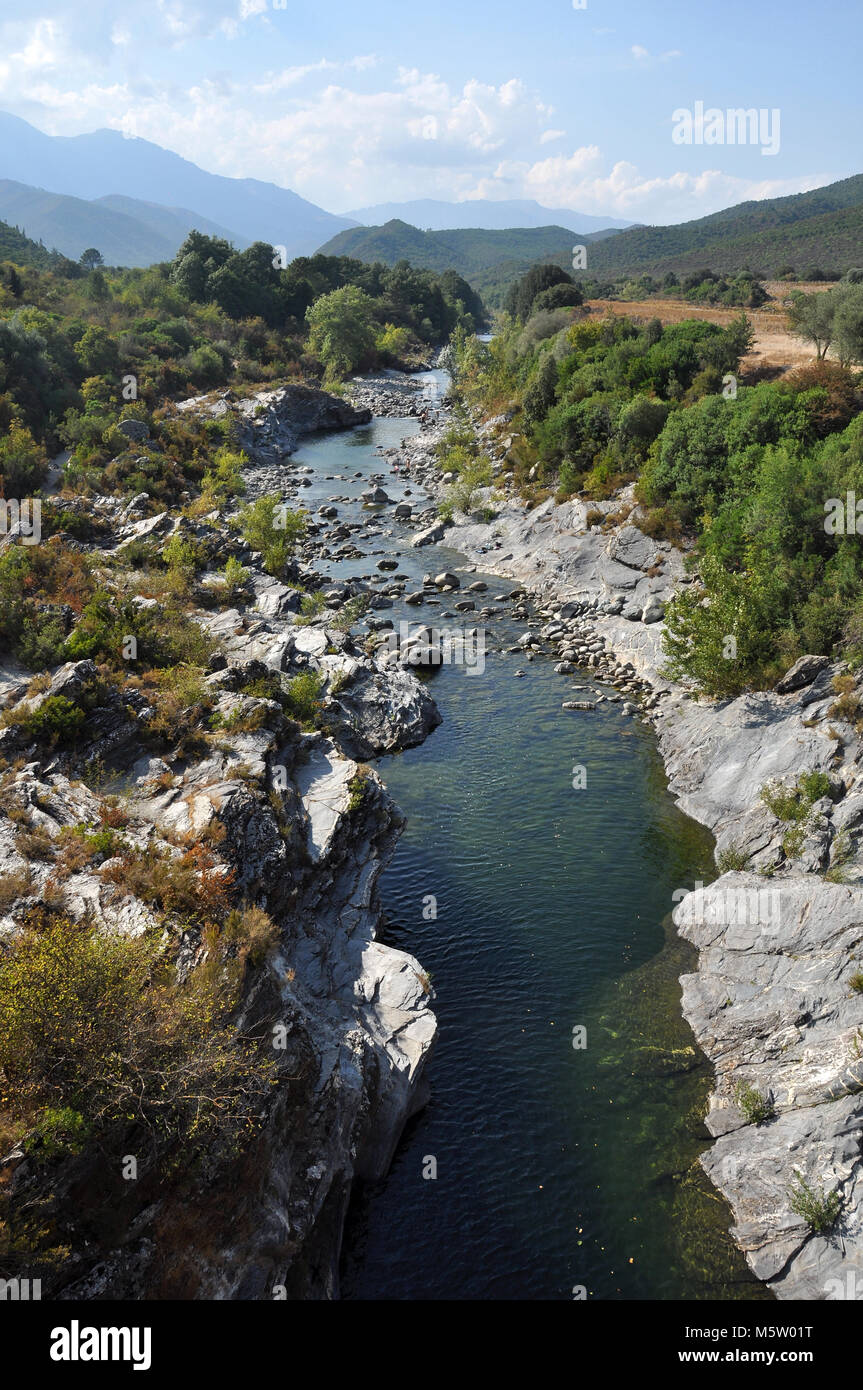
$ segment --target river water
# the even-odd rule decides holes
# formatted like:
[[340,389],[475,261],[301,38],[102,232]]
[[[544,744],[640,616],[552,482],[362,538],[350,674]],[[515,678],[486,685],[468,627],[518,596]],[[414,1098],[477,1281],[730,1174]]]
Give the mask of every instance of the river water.
[[[443,545],[411,551],[400,526],[363,544],[369,558],[322,566],[330,575],[369,575],[382,555],[396,556],[412,590],[426,571],[461,570],[463,583],[486,577],[490,588],[477,600],[501,611],[485,623],[489,647],[483,672],[449,664],[428,676],[444,722],[421,747],[378,762],[381,775],[409,822],[381,885],[387,924],[382,938],[414,953],[431,976],[440,1036],[429,1066],[431,1103],[409,1123],[386,1180],[356,1193],[347,1222],[341,1278],[343,1299],[747,1299],[767,1297],[727,1235],[732,1213],[704,1177],[696,1160],[708,1137],[702,1123],[711,1073],[680,1013],[679,975],[694,968],[694,951],[677,937],[670,920],[674,891],[714,877],[710,835],[674,807],[651,732],[607,703],[588,713],[561,710],[573,684],[599,689],[587,674],[566,678],[554,673],[552,660],[503,653],[525,629],[510,613],[511,582],[480,573],[465,576],[463,559]],[[335,494],[353,499],[338,506],[340,520],[358,518],[369,474],[389,471],[375,448],[393,446],[418,428],[416,420],[375,419],[370,425],[310,442],[292,460],[316,470],[301,499],[312,510]],[[406,608],[398,601],[379,616],[456,626],[443,595],[440,607]],[[394,502],[405,496],[405,484],[389,474],[384,485]],[[426,376],[429,394],[439,392],[443,375]],[[405,498],[422,506],[424,493]]]

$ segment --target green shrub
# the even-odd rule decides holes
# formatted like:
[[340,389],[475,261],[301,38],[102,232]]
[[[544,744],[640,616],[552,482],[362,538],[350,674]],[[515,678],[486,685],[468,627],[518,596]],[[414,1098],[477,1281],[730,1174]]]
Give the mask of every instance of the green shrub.
[[177,985],[153,934],[132,938],[67,919],[44,919],[30,923],[10,943],[0,960],[0,1106],[41,1123],[51,1146],[82,1146],[90,1132],[98,1136],[140,1127],[159,1139],[189,1143],[208,1133],[230,1139],[253,1125],[269,1088],[273,1065],[224,1027],[225,1012],[234,1002],[217,943],[211,943],[216,969],[195,971],[185,986]]
[[310,670],[297,675],[289,682],[285,695],[285,711],[305,728],[310,728],[315,726],[321,711],[321,699],[324,682],[323,678],[318,672]]
[[75,742],[85,722],[85,712],[65,696],[50,696],[32,713],[6,714],[3,722],[18,729],[24,736],[38,742],[67,747]]
[[238,560],[232,556],[227,560],[223,570],[223,580],[225,597],[230,600],[239,597],[246,589],[251,572]]
[[803,824],[808,818],[813,804],[818,800],[830,794],[830,779],[824,772],[810,771],[799,776],[794,787],[787,788],[777,783],[766,784],[761,790],[761,798],[770,811],[778,820],[792,824]]
[[774,1106],[769,1097],[764,1097],[756,1087],[740,1082],[735,1089],[735,1101],[749,1123],[760,1124],[774,1115],[775,1111]]
[[370,596],[364,593],[352,597],[344,603],[342,607],[329,624],[329,626],[339,631],[348,631],[353,625],[359,621],[368,610],[370,602]]
[[348,809],[350,813],[356,812],[364,805],[371,789],[371,785],[368,776],[359,771],[350,778],[348,785],[349,796]]
[[295,620],[298,625],[307,625],[313,623],[318,616],[326,609],[327,605],[323,592],[319,589],[311,592],[303,594],[300,601],[300,615]]
[[48,1107],[40,1114],[38,1136],[42,1143],[37,1145],[35,1139],[29,1140],[25,1147],[39,1158],[49,1159],[77,1154],[84,1149],[91,1133],[91,1127],[80,1112],[68,1106],[58,1108]]
[[749,863],[750,855],[743,849],[730,845],[717,856],[717,866],[721,874],[731,871],[744,871]]
[[268,573],[278,578],[282,577],[286,566],[306,528],[306,517],[304,513],[287,509],[275,493],[258,499],[241,509],[240,522],[244,538],[253,549],[261,553],[264,567]]
[[799,1171],[795,1169],[795,1180],[789,1188],[791,1210],[805,1220],[815,1234],[823,1234],[834,1226],[843,1205],[841,1196],[837,1189],[827,1193],[822,1187],[817,1188],[807,1183]]

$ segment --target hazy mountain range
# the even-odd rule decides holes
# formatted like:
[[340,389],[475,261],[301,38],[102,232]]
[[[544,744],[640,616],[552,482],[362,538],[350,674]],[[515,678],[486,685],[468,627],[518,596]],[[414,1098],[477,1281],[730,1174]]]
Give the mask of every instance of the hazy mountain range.
[[457,202],[428,199],[422,199],[401,203],[385,203],[355,210],[344,215],[355,222],[369,226],[378,226],[396,219],[425,230],[473,229],[543,228],[554,225],[576,232],[588,233],[611,228],[626,228],[635,224],[611,217],[588,215],[561,208],[547,208],[533,200],[507,200],[495,201],[482,199]]
[[361,208],[348,216],[336,216],[274,183],[215,175],[150,142],[105,129],[73,137],[49,136],[14,115],[0,112],[0,221],[9,225],[2,244],[30,258],[37,252],[10,230],[17,227],[30,239],[77,259],[86,247],[98,247],[108,264],[142,266],[172,258],[191,227],[231,241],[239,250],[258,239],[286,248],[288,259],[321,251],[394,264],[400,258],[434,270],[457,269],[482,293],[540,259],[571,267],[573,241],[590,242],[586,273],[606,279],[648,271],[733,270],[746,266],[768,276],[789,265],[802,274],[813,268],[840,272],[863,263],[863,174],[806,193],[746,203],[689,222],[668,226],[645,226],[543,206],[531,200],[449,202],[430,198]]
[[[186,216],[204,231],[208,222],[241,246],[258,239],[286,247],[288,258],[313,252],[320,243],[353,223],[348,219],[334,216],[287,189],[255,179],[236,179],[207,173],[189,161],[144,139],[127,139],[119,132],[105,129],[74,137],[48,136],[14,115],[0,112],[0,179],[26,186],[31,196],[22,230],[69,255],[80,255],[80,233],[64,229],[64,214],[69,213],[71,227],[84,226],[83,209],[52,207],[31,195],[66,195],[93,205],[86,245],[97,246],[109,263],[141,265],[172,256],[186,232],[182,229]],[[126,254],[109,252],[105,244],[127,234]],[[119,214],[138,224],[136,228],[115,221]]]
[[286,248],[288,258],[311,253],[336,234],[359,223],[379,223],[395,215],[420,226],[492,228],[560,226],[586,232],[605,227],[631,225],[608,218],[584,217],[565,210],[549,210],[532,201],[450,203],[427,199],[397,206],[405,211],[383,216],[384,206],[348,216],[336,216],[274,183],[210,174],[179,156],[148,141],[124,137],[120,132],[105,129],[73,137],[49,136],[12,114],[0,112],[0,219],[19,227],[27,236],[76,259],[86,247],[96,246],[109,264],[143,266],[171,258],[191,227],[231,240],[240,250],[258,238]]

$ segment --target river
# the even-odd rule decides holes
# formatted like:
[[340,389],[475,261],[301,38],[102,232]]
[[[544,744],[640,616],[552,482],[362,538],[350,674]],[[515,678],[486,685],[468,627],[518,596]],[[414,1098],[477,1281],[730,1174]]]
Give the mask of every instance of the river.
[[[573,683],[600,691],[587,672],[568,679],[554,673],[552,660],[504,654],[525,628],[511,613],[511,581],[465,572],[462,557],[442,545],[411,551],[399,527],[361,544],[371,558],[323,565],[334,576],[374,573],[378,558],[396,555],[408,589],[419,587],[424,572],[452,569],[489,582],[479,602],[500,609],[486,624],[490,647],[483,672],[449,664],[429,676],[444,722],[421,747],[378,763],[383,778],[409,823],[381,883],[388,941],[414,953],[431,976],[440,1031],[429,1069],[431,1103],[408,1125],[387,1179],[354,1195],[345,1237],[341,1280],[344,1299],[749,1299],[767,1297],[728,1235],[731,1211],[703,1175],[696,1159],[708,1140],[702,1121],[711,1074],[680,1011],[679,975],[694,968],[694,951],[677,937],[670,919],[674,891],[714,877],[711,838],[673,805],[651,731],[607,703],[588,713],[561,710]],[[307,442],[291,462],[315,469],[301,501],[312,510],[337,494],[340,521],[362,516],[359,495],[372,473],[386,473],[391,500],[426,501],[393,476],[376,449],[394,446],[418,428],[416,420],[375,419],[370,425]],[[379,615],[455,625],[444,596],[439,608],[395,606]],[[428,373],[424,382],[432,399],[441,391],[443,373]]]

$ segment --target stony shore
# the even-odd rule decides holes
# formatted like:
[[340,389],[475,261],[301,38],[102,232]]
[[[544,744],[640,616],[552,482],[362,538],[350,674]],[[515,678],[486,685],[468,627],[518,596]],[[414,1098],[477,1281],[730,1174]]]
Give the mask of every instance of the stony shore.
[[[32,713],[53,696],[87,708],[87,722],[73,748],[45,753],[17,723],[0,730],[0,750],[8,768],[0,817],[0,875],[19,890],[4,900],[0,937],[14,933],[22,913],[43,903],[109,930],[134,935],[157,923],[153,908],[110,871],[123,863],[106,859],[58,873],[53,850],[70,827],[98,825],[106,788],[123,806],[125,845],[168,859],[205,844],[218,872],[231,875],[235,897],[264,909],[279,927],[277,944],[245,981],[237,1029],[254,1031],[278,1019],[286,1042],[275,1052],[279,1082],[261,1130],[243,1159],[242,1183],[228,1193],[215,1181],[164,1183],[153,1160],[140,1160],[138,1183],[113,1186],[97,1156],[43,1167],[37,1135],[0,1159],[0,1173],[15,1205],[41,1204],[62,1234],[68,1255],[44,1286],[46,1298],[204,1298],[336,1297],[342,1226],[354,1179],[378,1180],[386,1173],[405,1122],[426,1100],[424,1069],[437,1032],[430,983],[414,956],[381,943],[378,882],[405,822],[376,773],[359,760],[420,743],[441,720],[434,702],[410,670],[370,654],[336,620],[352,586],[335,586],[311,620],[300,614],[302,592],[317,587],[320,578],[301,558],[285,583],[270,577],[225,512],[192,520],[169,510],[157,514],[144,493],[130,501],[98,496],[87,504],[106,524],[95,564],[137,541],[162,549],[175,535],[193,541],[207,559],[191,614],[217,641],[206,683],[220,717],[217,734],[153,754],[146,699],[129,690],[102,689],[93,661],[67,662],[34,692],[27,676],[6,671],[1,693],[12,716]],[[250,460],[250,489],[309,432],[363,423],[369,411],[307,388],[288,388],[239,403],[224,395],[187,403],[188,410],[237,414]],[[319,728],[304,731],[274,699],[247,692],[275,677],[283,684],[312,671],[322,682]],[[185,974],[207,963],[207,942],[199,929],[165,921]],[[233,556],[248,572],[243,588],[227,603],[217,597],[224,563]],[[112,1206],[111,1234],[94,1241],[95,1215],[106,1201]],[[28,858],[22,829],[46,847]],[[106,780],[93,789],[93,768]]]
[[[418,515],[413,545],[443,538],[474,567],[515,581],[525,590],[525,657],[541,652],[557,658],[564,708],[585,719],[598,699],[620,700],[624,712],[653,726],[676,803],[715,835],[719,877],[711,885],[680,893],[674,922],[699,951],[697,973],[682,978],[683,1012],[716,1073],[706,1124],[715,1141],[702,1155],[702,1165],[733,1208],[732,1234],[758,1277],[783,1299],[842,1299],[863,1286],[863,994],[859,993],[863,928],[863,742],[836,706],[833,678],[844,669],[820,659],[804,661],[776,689],[718,702],[699,699],[662,675],[663,608],[679,585],[691,583],[679,551],[642,533],[631,488],[589,510],[579,501],[524,508],[507,479],[509,421],[501,417],[476,427],[496,474],[495,519],[486,523],[465,518],[444,529],[431,508]],[[427,425],[389,461],[437,500],[444,489],[434,450],[446,423]],[[802,773],[824,773],[829,790],[814,800],[798,828],[780,820],[761,798],[765,785],[794,789]],[[843,1205],[832,1230],[819,1235],[792,1209],[791,1194],[801,1178],[817,1193],[838,1192]],[[568,678],[586,668],[603,684],[605,695],[571,700]],[[758,1092],[769,1114],[755,1123],[741,1108],[746,1092]]]

